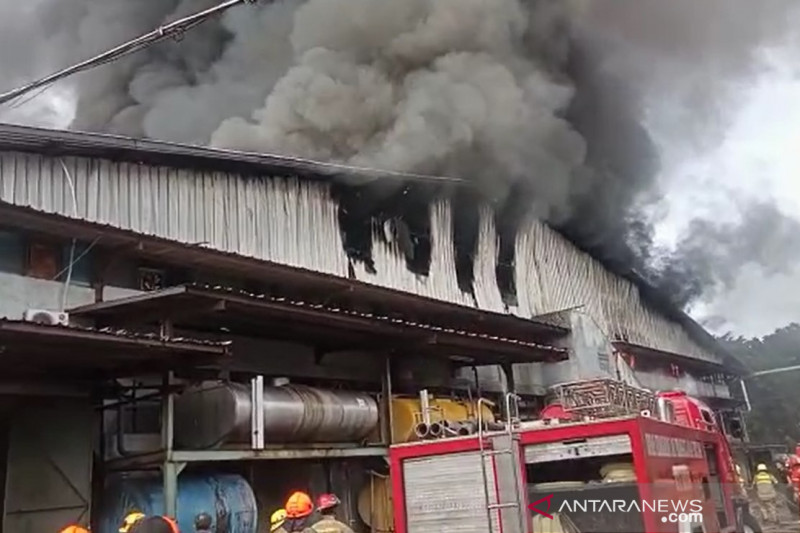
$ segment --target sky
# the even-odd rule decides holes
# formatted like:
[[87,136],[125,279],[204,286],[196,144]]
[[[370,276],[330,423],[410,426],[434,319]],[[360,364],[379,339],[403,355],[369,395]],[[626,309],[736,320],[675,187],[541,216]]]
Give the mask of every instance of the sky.
[[[679,237],[690,219],[699,216],[718,220],[735,219],[737,212],[733,205],[745,197],[774,199],[785,213],[800,219],[800,62],[800,43],[790,35],[784,42],[761,51],[756,75],[734,82],[731,100],[723,108],[725,128],[713,143],[699,147],[682,131],[679,117],[685,117],[685,109],[677,114],[666,94],[654,94],[646,108],[646,124],[660,151],[662,166],[660,181],[663,197],[658,206],[657,242],[668,247]],[[691,314],[715,333],[731,332],[747,336],[762,336],[793,321],[800,321],[800,266],[769,276],[753,264],[740,271],[732,287],[709,301],[699,303],[691,309]],[[2,115],[1,120],[50,127],[67,127],[73,114],[72,95],[64,85],[57,85],[24,104]]]
[[[734,202],[743,197],[775,200],[785,214],[800,218],[800,67],[797,62],[797,42],[790,41],[782,45],[762,51],[759,74],[741,85],[734,95],[727,127],[716,146],[699,151],[678,141],[676,134],[659,128],[659,113],[669,113],[668,107],[651,110],[651,129],[664,159],[661,180],[664,196],[662,208],[666,215],[657,226],[657,240],[667,245],[675,241],[689,219],[699,215],[708,218],[735,220]],[[739,273],[733,287],[710,302],[703,302],[691,311],[700,320],[715,318],[705,325],[717,333],[731,332],[747,336],[762,336],[794,321],[800,322],[800,264],[790,271],[767,275],[754,265],[748,265]]]

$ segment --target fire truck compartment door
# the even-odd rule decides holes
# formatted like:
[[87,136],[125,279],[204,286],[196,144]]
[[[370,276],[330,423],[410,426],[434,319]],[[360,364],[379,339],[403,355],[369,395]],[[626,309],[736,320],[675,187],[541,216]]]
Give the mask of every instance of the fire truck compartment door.
[[628,435],[612,435],[608,436],[596,437],[573,441],[563,441],[529,445],[525,447],[525,460],[526,464],[546,463],[583,457],[599,457],[632,453],[631,443]]
[[[482,455],[480,451],[475,451],[406,459],[403,463],[407,533],[426,533],[442,531],[465,533],[526,533],[527,499],[526,491],[520,489],[521,477],[520,454]],[[517,475],[513,475],[510,469],[514,462],[519,469]],[[486,482],[481,466],[482,458],[486,466]],[[507,505],[500,509],[490,507],[498,503]]]

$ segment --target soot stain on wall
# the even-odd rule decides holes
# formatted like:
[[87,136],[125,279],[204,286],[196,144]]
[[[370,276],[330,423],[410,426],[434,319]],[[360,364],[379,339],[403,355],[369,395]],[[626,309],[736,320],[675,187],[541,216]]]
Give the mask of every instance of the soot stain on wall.
[[[474,266],[479,243],[481,195],[478,191],[463,187],[449,188],[438,185],[374,182],[357,186],[338,184],[334,185],[333,194],[338,206],[338,216],[345,252],[351,262],[364,264],[367,271],[373,274],[377,273],[373,245],[373,237],[390,244],[401,254],[409,271],[420,276],[429,276],[432,254],[431,205],[440,199],[449,198],[452,208],[452,230],[457,280],[460,290],[474,299]],[[496,281],[506,306],[517,305],[515,274],[515,253],[518,228],[528,210],[530,191],[516,185],[503,202],[493,206],[498,244]]]

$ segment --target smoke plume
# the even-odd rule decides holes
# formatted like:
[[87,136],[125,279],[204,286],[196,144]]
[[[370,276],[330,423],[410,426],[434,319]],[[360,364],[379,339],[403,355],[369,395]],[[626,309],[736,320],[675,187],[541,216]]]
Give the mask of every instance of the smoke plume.
[[[771,205],[743,206],[740,223],[723,227],[706,220],[693,221],[690,234],[672,251],[654,245],[653,206],[659,205],[665,144],[679,144],[686,153],[701,151],[720,141],[739,87],[758,70],[758,47],[780,40],[789,29],[792,0],[619,1],[571,0],[280,0],[269,4],[243,5],[185,35],[181,41],[165,43],[67,81],[61,88],[77,95],[73,128],[238,149],[282,153],[383,169],[454,176],[473,180],[490,199],[508,204],[510,189],[526,191],[519,201],[619,272],[635,272],[668,290],[682,306],[729,279],[748,254],[766,253],[760,222],[766,215],[774,226],[790,227],[790,221]],[[24,2],[0,1],[1,88],[5,89],[99,52],[175,18],[219,3],[215,0],[32,0]],[[767,268],[779,266],[792,257],[773,253]],[[787,231],[775,249],[797,245]]]

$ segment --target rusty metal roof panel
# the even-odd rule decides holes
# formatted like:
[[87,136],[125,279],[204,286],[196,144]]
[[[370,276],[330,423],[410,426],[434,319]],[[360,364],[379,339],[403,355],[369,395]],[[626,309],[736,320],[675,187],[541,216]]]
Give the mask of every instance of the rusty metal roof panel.
[[223,355],[227,353],[232,343],[228,341],[215,341],[184,337],[170,337],[166,338],[154,333],[146,333],[111,327],[95,328],[72,325],[58,325],[42,324],[29,321],[0,318],[0,338],[3,332],[27,332],[66,338],[72,337],[93,340],[116,340],[144,341],[148,345],[159,345],[165,347],[187,348],[191,349],[195,347],[208,348],[208,352],[214,352]]
[[[304,331],[307,339],[317,338],[317,332],[324,338],[337,337],[382,339],[396,348],[414,349],[444,352],[449,356],[465,355],[485,361],[494,360],[500,362],[511,360],[517,362],[566,359],[568,353],[566,349],[529,340],[537,334],[521,319],[516,331],[520,336],[491,332],[489,328],[481,329],[478,324],[468,329],[441,323],[433,323],[395,315],[367,312],[331,304],[249,292],[229,287],[202,285],[186,285],[122,299],[83,306],[70,310],[72,315],[90,317],[99,321],[124,323],[132,320],[149,321],[169,318],[173,315],[185,316],[187,308],[195,311],[195,317],[186,320],[184,327],[200,324],[235,329],[243,323],[250,327],[257,323],[259,332],[272,334],[271,325],[282,329],[297,327]],[[213,316],[206,324],[203,314]],[[411,343],[393,343],[405,338]]]

